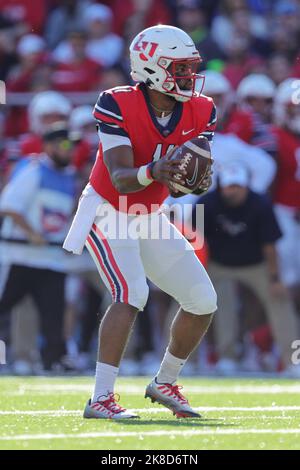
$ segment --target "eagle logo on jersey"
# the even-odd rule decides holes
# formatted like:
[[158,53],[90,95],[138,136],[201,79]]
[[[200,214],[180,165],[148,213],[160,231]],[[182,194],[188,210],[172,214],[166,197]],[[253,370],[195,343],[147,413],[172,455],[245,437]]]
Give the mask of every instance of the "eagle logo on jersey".
[[151,58],[152,58],[158,46],[158,43],[156,43],[145,41],[142,40],[145,35],[141,34],[138,38],[137,42],[134,45],[133,49],[136,51],[141,51],[141,52],[139,56],[141,60],[146,61],[147,61]]

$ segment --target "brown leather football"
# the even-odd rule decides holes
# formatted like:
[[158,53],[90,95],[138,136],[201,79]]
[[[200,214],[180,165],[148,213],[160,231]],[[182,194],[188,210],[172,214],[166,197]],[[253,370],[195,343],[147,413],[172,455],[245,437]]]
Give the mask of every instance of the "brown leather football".
[[172,183],[172,186],[180,192],[176,192],[170,191],[171,196],[178,197],[192,193],[199,187],[207,175],[212,164],[211,150],[209,142],[207,138],[203,136],[199,136],[199,137],[191,139],[175,150],[171,156],[171,160],[178,159],[182,161],[182,162],[178,168],[186,170],[187,174],[183,180],[180,180],[180,175],[178,175],[179,183]]

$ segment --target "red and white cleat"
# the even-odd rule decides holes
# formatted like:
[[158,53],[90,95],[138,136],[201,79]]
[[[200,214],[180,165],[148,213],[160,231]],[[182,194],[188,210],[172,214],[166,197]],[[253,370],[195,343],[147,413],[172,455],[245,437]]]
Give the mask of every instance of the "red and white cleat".
[[180,391],[182,387],[178,385],[174,385],[166,383],[157,383],[155,378],[146,388],[145,398],[151,398],[152,403],[156,402],[170,409],[177,418],[201,418],[201,415],[193,410],[190,406],[187,399],[182,395]]
[[84,418],[91,419],[127,419],[138,418],[140,417],[121,407],[117,402],[120,397],[116,394],[110,393],[105,400],[98,401],[93,403],[89,400],[86,405],[83,415]]

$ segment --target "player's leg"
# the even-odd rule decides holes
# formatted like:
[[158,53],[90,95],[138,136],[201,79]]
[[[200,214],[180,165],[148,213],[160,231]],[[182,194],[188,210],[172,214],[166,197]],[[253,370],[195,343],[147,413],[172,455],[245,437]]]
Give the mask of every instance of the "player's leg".
[[165,216],[160,216],[163,226],[169,225],[170,239],[146,240],[141,240],[141,254],[146,274],[158,287],[170,295],[178,301],[180,308],[171,326],[170,341],[157,376],[147,388],[146,395],[172,409],[177,416],[200,416],[189,407],[188,403],[180,393],[176,384],[178,376],[189,356],[198,345],[206,332],[216,309],[216,294],[208,275],[189,244],[173,225],[169,224]]
[[[97,267],[102,279],[112,296],[112,303],[107,310],[101,322],[99,330],[99,349],[96,370],[96,381],[92,401],[85,410],[85,417],[103,418],[107,417],[118,418],[134,417],[136,416],[119,407],[114,400],[114,386],[119,370],[119,365],[125,349],[138,311],[144,309],[148,296],[148,287],[142,263],[140,258],[138,241],[129,238],[119,239],[105,236],[101,229],[101,220],[97,218],[87,241],[87,247]],[[123,223],[127,223],[124,216]]]

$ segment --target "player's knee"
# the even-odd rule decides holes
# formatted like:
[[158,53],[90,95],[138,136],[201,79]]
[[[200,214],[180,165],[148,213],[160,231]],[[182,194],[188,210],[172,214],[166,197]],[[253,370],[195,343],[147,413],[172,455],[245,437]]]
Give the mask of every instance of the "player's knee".
[[181,303],[181,307],[187,312],[192,313],[198,315],[205,315],[213,313],[217,310],[217,295],[212,285],[212,284],[199,285],[199,284],[190,289],[189,295],[186,301]]
[[140,279],[136,281],[131,283],[129,287],[129,304],[137,308],[138,308],[139,311],[143,311],[148,299],[149,293],[149,287],[146,281],[147,280],[144,280]]

